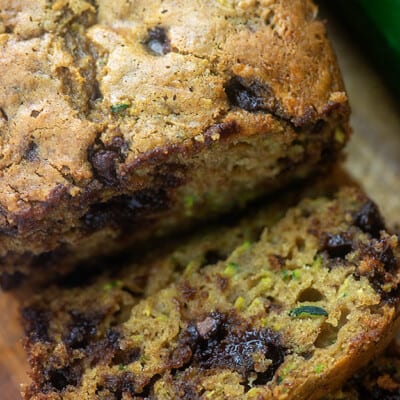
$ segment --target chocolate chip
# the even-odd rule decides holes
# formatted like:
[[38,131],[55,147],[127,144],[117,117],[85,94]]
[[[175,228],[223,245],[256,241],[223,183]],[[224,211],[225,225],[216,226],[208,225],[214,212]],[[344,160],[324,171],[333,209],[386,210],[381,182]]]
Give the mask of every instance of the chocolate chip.
[[122,350],[117,350],[112,361],[114,365],[115,364],[122,365],[124,366],[134,362],[134,361],[138,360],[141,354],[141,349],[137,347],[133,347],[135,348]]
[[74,310],[70,312],[72,320],[67,329],[67,333],[63,339],[67,346],[73,349],[81,349],[87,347],[97,332],[97,327],[100,322],[104,316],[97,314],[86,315]]
[[130,352],[126,350],[126,354],[120,350],[120,334],[114,327],[107,330],[105,337],[98,335],[89,338],[87,346],[84,347],[85,358],[87,362],[92,368],[98,364],[106,365],[121,364],[125,356],[127,360],[130,356]]
[[397,265],[397,261],[392,249],[388,244],[385,244],[385,245],[382,250],[379,254],[378,259],[383,263],[385,270],[389,272],[393,272],[397,271],[398,267]]
[[116,170],[118,162],[122,162],[125,160],[128,146],[124,139],[119,136],[112,138],[111,143],[105,144],[98,139],[95,143],[88,148],[88,159],[92,166],[94,174],[98,180],[109,186],[112,186],[118,184]]
[[265,381],[271,380],[279,365],[283,362],[286,351],[282,345],[278,335],[268,328],[259,330],[253,329],[229,316],[218,312],[213,312],[201,320],[190,324],[180,339],[180,343],[172,355],[175,367],[184,368],[195,366],[206,369],[217,368],[228,368],[236,371],[244,377],[248,377],[251,373],[255,372],[254,355],[259,354],[273,362],[262,374]]
[[109,346],[110,347],[115,348],[119,348],[119,343],[121,335],[116,329],[111,328],[107,330],[106,335],[106,339]]
[[131,372],[125,372],[118,375],[105,375],[102,381],[101,386],[103,390],[105,389],[115,395],[115,399],[122,400],[124,395],[130,396],[134,397],[136,393],[135,378],[134,374]]
[[25,151],[24,156],[25,159],[31,162],[36,161],[38,158],[38,147],[36,143],[32,141],[30,141]]
[[42,309],[33,307],[26,307],[21,310],[21,314],[23,319],[24,326],[26,334],[29,338],[30,341],[34,343],[39,342],[47,342],[50,340],[48,332],[49,326],[50,313]]
[[36,110],[32,110],[30,116],[33,118],[37,118],[40,114],[41,111]]
[[370,233],[372,237],[379,238],[380,231],[385,229],[385,225],[382,217],[375,203],[369,200],[363,205],[361,209],[354,217],[354,224],[366,233]]
[[325,238],[323,246],[323,250],[328,251],[329,257],[334,258],[343,258],[349,253],[353,250],[353,246],[352,242],[349,238],[344,235],[340,234],[330,235],[332,234],[327,234]]
[[148,30],[148,37],[145,44],[148,48],[153,54],[161,56],[171,52],[170,41],[167,36],[165,29],[159,26]]
[[112,185],[117,183],[115,168],[117,162],[119,158],[119,154],[112,150],[99,150],[93,154],[90,160],[97,177],[99,177],[102,181],[108,185]]
[[275,110],[276,101],[273,93],[270,87],[255,80],[253,81],[246,81],[243,77],[235,76],[229,80],[225,86],[225,91],[229,101],[234,106],[236,106],[250,112],[264,111],[271,112]]
[[[361,275],[366,277],[374,288],[376,292],[380,294],[382,299],[386,301],[398,301],[400,287],[397,282],[397,274],[399,267],[398,262],[388,241],[385,239],[378,240],[374,239],[366,245],[361,245],[360,250],[360,255],[367,262],[363,263],[363,268],[359,268],[355,273],[356,277]],[[392,288],[390,292],[384,289],[383,288],[389,284]]]
[[169,367],[172,369],[180,369],[188,363],[189,363],[192,358],[193,353],[190,345],[185,343],[181,343],[173,352],[171,355],[169,363]]

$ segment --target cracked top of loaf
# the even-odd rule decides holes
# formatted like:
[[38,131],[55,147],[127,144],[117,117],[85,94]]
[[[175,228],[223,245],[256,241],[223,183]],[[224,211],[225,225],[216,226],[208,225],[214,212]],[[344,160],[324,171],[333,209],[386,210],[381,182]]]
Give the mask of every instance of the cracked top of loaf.
[[[317,9],[310,0],[231,0],[179,1],[175,0],[97,1],[63,0],[14,1],[0,0],[0,212],[0,219],[12,218],[7,213],[24,213],[34,202],[48,202],[66,193],[71,196],[81,195],[100,183],[110,184],[131,174],[139,164],[153,156],[170,152],[174,145],[201,144],[206,140],[218,140],[223,135],[239,129],[242,135],[252,135],[275,124],[287,124],[300,129],[317,124],[336,108],[347,107],[347,101],[334,55],[325,35],[324,23],[316,19]],[[135,178],[140,186],[140,176]]]

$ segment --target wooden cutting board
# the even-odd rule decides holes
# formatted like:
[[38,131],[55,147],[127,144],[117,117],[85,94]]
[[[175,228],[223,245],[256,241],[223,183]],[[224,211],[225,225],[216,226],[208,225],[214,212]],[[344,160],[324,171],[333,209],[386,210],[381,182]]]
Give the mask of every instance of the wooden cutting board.
[[[331,36],[339,58],[353,111],[352,122],[354,133],[352,140],[347,150],[348,155],[344,165],[346,170],[366,191],[379,205],[387,221],[390,228],[400,231],[400,104],[396,103],[375,72],[371,70],[367,62],[334,23],[330,21]],[[20,400],[19,388],[21,383],[29,382],[26,372],[28,368],[20,340],[22,332],[19,322],[18,311],[18,302],[12,295],[1,293],[0,299],[0,400]]]

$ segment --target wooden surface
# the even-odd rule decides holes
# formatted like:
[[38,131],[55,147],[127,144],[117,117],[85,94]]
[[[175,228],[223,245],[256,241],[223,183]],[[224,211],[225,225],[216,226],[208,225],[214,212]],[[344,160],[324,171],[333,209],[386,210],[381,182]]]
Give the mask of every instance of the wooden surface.
[[[330,34],[338,54],[353,111],[352,122],[354,133],[352,140],[347,150],[348,157],[345,166],[347,171],[367,192],[379,205],[390,227],[400,232],[400,122],[399,103],[395,103],[375,72],[370,69],[366,60],[362,58],[335,25],[330,24]],[[0,294],[0,400],[16,400],[20,399],[19,391],[20,383],[29,381],[26,375],[27,367],[25,357],[20,343],[21,331],[18,316],[18,301],[8,294]]]

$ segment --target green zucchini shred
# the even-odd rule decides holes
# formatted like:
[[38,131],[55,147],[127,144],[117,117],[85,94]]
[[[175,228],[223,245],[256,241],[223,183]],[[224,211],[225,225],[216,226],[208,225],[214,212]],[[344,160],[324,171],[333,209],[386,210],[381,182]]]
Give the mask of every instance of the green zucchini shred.
[[300,318],[311,317],[328,316],[328,312],[324,309],[320,307],[316,306],[300,306],[290,311],[289,314],[292,317]]
[[123,103],[119,103],[114,105],[113,105],[109,108],[111,108],[111,112],[116,113],[118,113],[125,110],[129,107],[129,104]]

